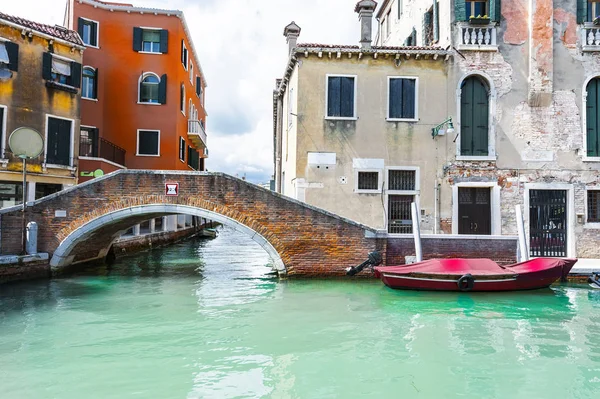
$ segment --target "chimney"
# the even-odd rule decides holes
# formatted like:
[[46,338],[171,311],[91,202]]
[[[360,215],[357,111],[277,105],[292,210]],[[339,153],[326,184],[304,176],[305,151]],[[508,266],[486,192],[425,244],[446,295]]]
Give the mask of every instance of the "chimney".
[[355,8],[355,12],[359,14],[359,18],[361,27],[361,32],[360,45],[362,49],[371,49],[372,37],[372,20],[374,12],[377,6],[376,2],[372,0],[361,0],[356,4]]
[[284,36],[286,37],[288,45],[288,54],[291,54],[294,47],[296,47],[297,40],[300,34],[301,30],[301,29],[293,20],[291,23],[284,28]]

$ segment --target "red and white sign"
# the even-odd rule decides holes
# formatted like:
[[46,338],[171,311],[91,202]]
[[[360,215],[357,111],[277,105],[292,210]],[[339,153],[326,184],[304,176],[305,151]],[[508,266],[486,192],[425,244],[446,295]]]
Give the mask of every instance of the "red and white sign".
[[165,195],[168,196],[178,196],[179,190],[179,183],[165,183]]

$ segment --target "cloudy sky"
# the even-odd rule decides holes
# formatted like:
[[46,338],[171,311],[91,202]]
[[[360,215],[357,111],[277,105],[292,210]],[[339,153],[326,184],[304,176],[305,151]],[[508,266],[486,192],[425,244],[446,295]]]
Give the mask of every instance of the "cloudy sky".
[[[206,103],[208,113],[207,126],[210,155],[207,165],[208,169],[246,177],[256,183],[267,182],[273,173],[272,156],[272,95],[275,79],[283,75],[287,59],[287,47],[282,29],[293,20],[302,27],[299,42],[357,44],[359,37],[359,27],[357,15],[352,11],[357,0],[131,0],[132,5],[158,8],[177,9],[184,11],[208,84]],[[48,24],[62,24],[66,0],[28,0],[14,1],[2,0],[0,11]]]

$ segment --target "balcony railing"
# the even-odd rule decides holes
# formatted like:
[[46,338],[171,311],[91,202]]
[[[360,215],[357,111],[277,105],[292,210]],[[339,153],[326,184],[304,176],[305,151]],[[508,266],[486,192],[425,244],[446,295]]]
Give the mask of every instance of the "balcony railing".
[[458,50],[465,50],[490,51],[497,51],[498,48],[496,39],[497,35],[497,28],[493,25],[484,25],[482,26],[472,25],[468,23],[458,24]]
[[581,36],[582,48],[583,51],[600,51],[600,27],[592,24],[587,24],[581,28]]
[[196,120],[188,120],[188,137],[192,142],[196,148],[203,149],[207,147],[207,136],[202,121]]
[[100,158],[125,166],[125,155],[126,151],[122,148],[102,138],[93,137],[80,137],[80,146],[79,155],[82,156]]

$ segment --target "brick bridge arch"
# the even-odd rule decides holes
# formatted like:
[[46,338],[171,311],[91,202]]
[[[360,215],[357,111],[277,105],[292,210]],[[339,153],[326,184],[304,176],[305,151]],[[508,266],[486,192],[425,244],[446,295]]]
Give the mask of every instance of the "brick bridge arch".
[[[345,268],[362,262],[370,251],[378,249],[385,253],[386,239],[378,237],[374,229],[222,173],[121,170],[28,204],[26,220],[37,222],[39,230],[39,251],[49,253],[54,271],[58,271],[71,264],[99,258],[104,256],[116,237],[133,225],[154,217],[180,213],[195,215],[221,222],[249,235],[270,254],[279,273],[294,276],[343,275]],[[21,248],[21,217],[20,206],[0,210],[0,248],[2,254],[18,254]],[[171,197],[165,195],[165,183],[179,182],[179,196]]]

